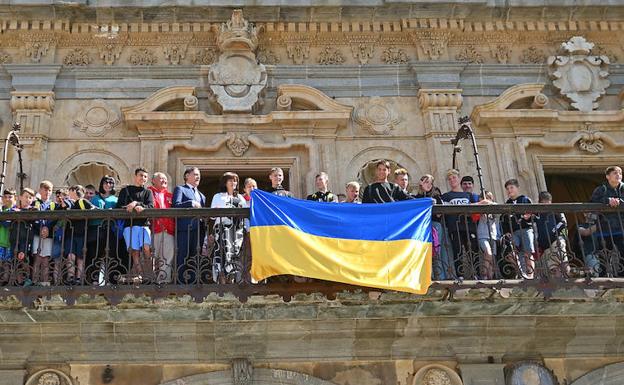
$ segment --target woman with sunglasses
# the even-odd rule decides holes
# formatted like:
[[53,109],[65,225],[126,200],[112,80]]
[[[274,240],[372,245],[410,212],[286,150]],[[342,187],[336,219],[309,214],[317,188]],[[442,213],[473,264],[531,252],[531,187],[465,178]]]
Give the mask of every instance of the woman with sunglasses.
[[[97,226],[97,255],[95,256],[93,265],[87,272],[87,279],[97,283],[99,285],[104,285],[108,278],[118,274],[112,274],[111,268],[119,265],[120,261],[124,261],[128,258],[118,254],[124,252],[125,246],[117,247],[121,237],[117,235],[117,224],[114,220],[102,219],[96,219],[91,222],[90,226]],[[115,208],[118,199],[116,195],[115,184],[115,179],[109,175],[105,175],[100,181],[98,191],[91,201],[93,205],[100,209],[111,209]],[[108,258],[106,258],[106,250],[108,247]]]

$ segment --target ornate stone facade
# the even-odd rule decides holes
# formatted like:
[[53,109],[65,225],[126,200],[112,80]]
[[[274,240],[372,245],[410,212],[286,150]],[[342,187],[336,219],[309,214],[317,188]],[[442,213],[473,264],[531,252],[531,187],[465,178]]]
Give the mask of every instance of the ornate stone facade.
[[[600,7],[534,6],[540,1],[510,2],[505,9],[485,0],[440,6],[404,1],[362,8],[350,0],[305,7],[274,7],[263,0],[240,11],[218,6],[149,7],[95,8],[88,2],[11,9],[0,22],[1,109],[3,136],[15,120],[21,123],[28,185],[48,177],[57,185],[95,183],[103,173],[129,184],[136,166],[167,173],[171,185],[182,183],[183,168],[196,165],[208,177],[235,170],[242,177],[265,178],[270,167],[282,167],[289,178],[289,189],[302,198],[314,189],[314,176],[322,170],[330,174],[330,189],[339,193],[350,180],[372,181],[371,161],[382,158],[409,170],[412,180],[430,172],[444,191],[459,116],[470,115],[477,136],[486,186],[502,201],[504,180],[517,177],[530,198],[549,188],[548,175],[600,174],[606,166],[621,163],[624,86],[621,64],[624,17],[621,8],[598,1]],[[590,294],[569,290],[543,302],[527,292],[481,289],[451,297],[441,289],[421,298],[394,293],[340,293],[332,301],[311,293],[294,296],[289,304],[270,296],[255,296],[243,304],[227,296],[206,298],[197,305],[182,298],[126,299],[116,308],[86,295],[76,307],[54,304],[54,299],[40,298],[37,313],[2,300],[3,337],[0,384],[55,385],[101,384],[190,385],[200,384],[379,385],[527,385],[616,383],[621,376],[621,294],[616,290]],[[458,165],[463,174],[475,169],[468,151],[459,154]],[[15,172],[8,172],[7,185],[16,185]],[[15,170],[15,154],[9,153],[9,170]],[[51,8],[58,17],[45,20]]]

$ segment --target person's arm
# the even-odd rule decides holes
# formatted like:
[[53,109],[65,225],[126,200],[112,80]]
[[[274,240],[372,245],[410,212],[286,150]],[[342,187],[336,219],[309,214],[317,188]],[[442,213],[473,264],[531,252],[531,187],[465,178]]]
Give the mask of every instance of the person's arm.
[[173,197],[173,207],[178,208],[192,208],[193,206],[193,200],[189,200],[183,201],[184,197],[184,192],[182,187],[180,186],[176,186],[174,190]]

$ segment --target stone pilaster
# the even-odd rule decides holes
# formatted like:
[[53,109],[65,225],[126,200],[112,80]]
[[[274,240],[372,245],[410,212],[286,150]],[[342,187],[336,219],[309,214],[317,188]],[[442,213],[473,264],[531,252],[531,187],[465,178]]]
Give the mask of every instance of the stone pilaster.
[[458,128],[457,124],[458,114],[463,101],[461,89],[420,89],[418,93],[418,99],[425,126],[425,134],[432,173],[438,181],[438,185],[443,185],[444,181],[445,171],[452,166],[450,154],[452,154],[452,147],[449,141],[455,137]]
[[[13,121],[21,123],[21,130],[20,137],[23,148],[24,172],[27,176],[25,186],[33,186],[46,176],[47,171],[47,146],[55,103],[55,94],[53,90],[60,67],[56,65],[6,65],[5,68],[12,78],[12,89],[9,105],[12,113]],[[17,170],[17,162],[14,158],[11,163],[11,170]],[[9,172],[9,179],[7,183],[11,183],[13,172]],[[18,186],[18,180],[15,178],[15,186]]]

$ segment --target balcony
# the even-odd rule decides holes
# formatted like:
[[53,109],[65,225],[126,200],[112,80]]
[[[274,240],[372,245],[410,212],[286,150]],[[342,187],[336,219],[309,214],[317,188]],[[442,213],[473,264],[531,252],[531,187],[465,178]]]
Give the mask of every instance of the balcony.
[[[252,259],[248,238],[245,233],[240,249],[231,261],[239,274],[213,274],[212,247],[224,247],[223,236],[214,237],[214,233],[225,233],[228,223],[244,223],[249,214],[249,209],[168,209],[164,210],[147,210],[139,214],[117,210],[0,212],[0,221],[10,232],[12,257],[0,266],[0,298],[13,301],[16,306],[32,306],[41,299],[60,298],[68,305],[74,305],[79,298],[102,298],[111,305],[117,304],[129,295],[144,296],[154,299],[189,295],[198,302],[211,295],[232,295],[244,302],[253,296],[278,295],[287,301],[298,294],[320,293],[331,300],[342,292],[361,291],[373,295],[382,290],[289,276],[274,277],[260,283],[252,283],[249,273]],[[429,293],[444,291],[448,297],[467,289],[488,289],[500,291],[519,289],[533,290],[547,299],[560,289],[605,290],[624,287],[624,267],[621,256],[624,211],[595,204],[574,204],[434,206],[433,216],[439,223],[438,243],[432,260],[433,280]],[[130,224],[143,219],[153,220],[171,217],[177,224],[198,221],[202,230],[191,239],[180,239],[180,235],[174,235],[174,245],[185,241],[187,246],[193,244],[198,251],[177,263],[178,248],[174,246],[172,262],[167,264],[162,256],[154,254],[150,257],[143,253],[135,260],[126,252],[122,233],[116,229],[118,221],[127,220]],[[521,241],[514,244],[513,236],[487,236],[485,240],[496,253],[490,259],[478,245],[478,240],[466,235],[475,232],[472,222],[478,213],[495,225],[502,220],[502,225],[491,227],[506,234],[505,226],[522,226],[538,233],[539,218],[556,218],[559,213],[565,213],[567,228],[548,228],[546,233],[551,250],[545,254],[525,252]],[[35,260],[26,249],[32,244],[37,223],[50,225],[49,237],[54,238],[55,248],[47,264]],[[69,252],[72,244],[86,257],[84,267]],[[19,259],[20,251],[25,251],[24,259]],[[446,244],[446,257],[440,252]]]

